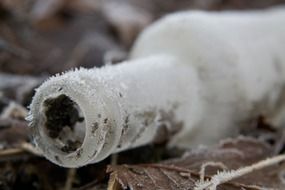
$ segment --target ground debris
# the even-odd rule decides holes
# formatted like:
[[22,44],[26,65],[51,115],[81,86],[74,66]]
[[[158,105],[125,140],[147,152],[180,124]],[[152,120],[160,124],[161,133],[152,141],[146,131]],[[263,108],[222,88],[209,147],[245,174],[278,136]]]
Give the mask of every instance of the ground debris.
[[[219,171],[227,170],[228,171],[247,166],[264,159],[272,156],[273,152],[271,147],[263,142],[252,138],[238,137],[240,138],[226,140],[216,147],[212,148],[200,148],[194,149],[187,153],[181,158],[161,162],[157,164],[124,165],[116,166],[109,166],[107,171],[111,173],[111,176],[109,182],[109,190],[124,189],[190,189],[194,189],[196,183],[200,180],[202,167],[205,171],[205,179],[201,179],[204,180],[209,179]],[[217,189],[248,189],[269,188],[278,189],[285,188],[284,179],[279,178],[285,168],[279,165],[274,165],[249,174],[241,177],[228,183],[222,185]],[[207,166],[204,165],[207,163],[212,163]]]
[[52,74],[64,71],[71,68],[83,66],[86,67],[100,66],[104,64],[104,56],[111,51],[124,51],[133,44],[135,38],[142,29],[157,19],[168,13],[181,10],[196,9],[216,10],[229,9],[237,9],[262,8],[278,4],[284,3],[284,0],[261,0],[250,1],[242,0],[238,1],[234,0],[225,1],[211,0],[195,0],[191,1],[183,0],[179,1],[173,0],[166,1],[160,0],[147,0],[143,1],[135,0],[108,0],[104,1],[96,0],[1,0],[0,4],[0,71],[18,74],[31,74],[35,75],[44,74]]
[[72,68],[81,66],[88,67],[100,66],[104,64],[104,55],[109,51],[117,50],[123,51],[121,46],[117,41],[110,28],[111,26],[102,15],[95,11],[89,12],[79,12],[75,10],[70,10],[65,5],[64,1],[52,1],[54,0],[42,1],[24,0],[17,3],[16,1],[6,2],[0,2],[0,6],[7,12],[6,16],[0,18],[0,71],[8,73],[19,74],[42,75],[58,73]]
[[[164,138],[158,144],[145,146],[119,153],[96,164],[89,165],[75,170],[59,167],[44,159],[31,142],[28,124],[24,119],[27,113],[26,105],[29,105],[35,89],[44,79],[55,73],[62,72],[77,67],[92,67],[122,61],[128,57],[128,49],[133,43],[136,36],[149,24],[166,14],[180,10],[197,9],[215,10],[264,8],[273,5],[285,3],[285,0],[230,0],[226,1],[212,0],[143,0],[29,0],[0,0],[0,189],[61,190],[65,189],[82,190],[115,189],[193,189],[197,181],[203,179],[207,180],[219,171],[239,168],[243,166],[247,166],[269,157],[280,154],[285,153],[285,132],[273,126],[268,122],[266,117],[260,116],[239,133],[252,138],[240,138],[233,140],[224,140],[220,145],[210,148],[203,147],[195,148],[189,151],[175,147],[171,149],[167,149]],[[254,190],[268,188],[284,189],[285,179],[284,163],[276,165],[257,171],[224,184],[217,188],[230,190],[247,189]],[[106,173],[107,164],[119,164],[108,167],[108,173]],[[169,123],[178,126],[179,122]],[[163,126],[161,133],[166,133]]]
[[252,138],[258,139],[268,144],[273,145],[272,146],[274,150],[274,154],[279,154],[284,153],[285,149],[285,130],[281,127],[277,127],[271,124],[265,116],[261,115],[259,115],[254,119],[241,126],[240,129],[239,134],[249,137],[254,137]]
[[14,147],[18,145],[20,144],[18,143],[27,142],[29,139],[29,134],[30,132],[26,122],[14,119],[0,119],[0,144],[2,147],[3,148],[8,146],[9,147]]
[[29,105],[33,95],[34,95],[34,89],[40,85],[44,80],[46,78],[42,77],[33,77],[28,75],[26,76],[17,75],[13,74],[0,73],[0,93],[1,91],[0,99],[6,98],[14,100],[20,104],[24,105],[25,106]]

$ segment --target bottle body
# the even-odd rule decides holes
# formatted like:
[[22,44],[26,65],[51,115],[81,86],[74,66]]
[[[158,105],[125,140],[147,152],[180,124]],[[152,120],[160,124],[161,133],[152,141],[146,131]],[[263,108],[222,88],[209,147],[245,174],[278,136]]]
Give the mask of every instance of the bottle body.
[[161,137],[174,135],[170,143],[187,147],[202,143],[210,143],[233,133],[239,123],[256,114],[263,114],[264,109],[275,113],[281,113],[277,108],[276,104],[284,105],[280,101],[283,93],[285,65],[285,56],[282,52],[285,48],[285,16],[285,10],[272,10],[263,12],[239,13],[195,13],[188,12],[175,14],[149,27],[139,38],[132,50],[130,60],[116,65],[108,66],[98,69],[82,69],[73,71],[52,78],[39,87],[31,105],[30,119],[35,141],[46,157],[55,163],[67,167],[77,167],[102,160],[112,153],[132,148],[153,142]]
[[[68,167],[77,167],[87,163],[98,162],[113,153],[150,143],[157,138],[175,134],[183,127],[185,123],[195,122],[195,118],[188,121],[188,114],[192,115],[199,114],[199,86],[195,71],[187,65],[176,62],[176,59],[170,56],[158,56],[131,61],[112,66],[105,66],[104,68],[87,70],[83,69],[66,73],[63,75],[52,78],[46,82],[39,88],[31,106],[32,119],[30,118],[36,143],[48,158],[55,163]],[[60,114],[65,111],[72,112],[78,112],[72,115]],[[77,120],[71,123],[69,118],[79,115]],[[60,109],[58,116],[50,115]],[[78,121],[83,117],[84,121]],[[162,131],[167,134],[160,134]]]
[[260,114],[268,116],[272,123],[279,126],[285,123],[284,115],[279,111],[284,104],[282,100],[282,94],[284,94],[285,68],[285,56],[284,52],[285,46],[285,11],[284,7],[280,7],[261,11],[229,12],[216,12],[208,13],[200,11],[183,12],[170,15],[162,19],[152,26],[147,29],[140,35],[133,48],[131,54],[131,59],[137,59],[163,53],[168,55],[170,54],[177,58],[180,62],[190,65],[196,72],[200,82],[203,97],[201,97],[204,108],[202,121],[196,125],[200,127],[191,127],[189,131],[181,132],[181,136],[173,140],[175,144],[186,146],[204,143],[208,144],[218,140],[222,137],[229,136],[238,130],[237,126],[249,119]]

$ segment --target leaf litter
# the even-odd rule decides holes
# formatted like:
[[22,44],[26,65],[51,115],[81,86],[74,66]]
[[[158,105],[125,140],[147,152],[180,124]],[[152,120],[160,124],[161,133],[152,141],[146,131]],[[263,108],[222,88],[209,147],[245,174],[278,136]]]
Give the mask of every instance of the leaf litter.
[[[242,136],[225,140],[213,147],[198,147],[188,150],[166,147],[164,143],[146,146],[114,155],[99,163],[76,169],[69,169],[61,168],[47,161],[41,157],[41,153],[34,148],[29,136],[29,129],[24,118],[27,112],[26,107],[30,102],[35,88],[46,78],[52,74],[81,66],[87,67],[102,66],[106,61],[111,63],[120,61],[126,58],[129,48],[140,31],[149,24],[163,15],[174,11],[197,8],[211,10],[264,8],[272,5],[285,3],[281,0],[241,1],[218,1],[214,0],[196,1],[163,1],[159,0],[135,1],[123,0],[119,2],[112,0],[103,1],[83,0],[68,1],[64,0],[2,0],[0,4],[0,168],[0,189],[107,189],[193,189],[201,184],[209,182],[218,173],[227,172],[251,165],[270,157],[284,153],[285,147],[285,133],[274,127],[261,116],[245,125],[240,132]],[[216,189],[284,189],[285,181],[284,162],[279,162],[236,178],[219,185]],[[126,20],[122,12],[129,13],[133,17]]]

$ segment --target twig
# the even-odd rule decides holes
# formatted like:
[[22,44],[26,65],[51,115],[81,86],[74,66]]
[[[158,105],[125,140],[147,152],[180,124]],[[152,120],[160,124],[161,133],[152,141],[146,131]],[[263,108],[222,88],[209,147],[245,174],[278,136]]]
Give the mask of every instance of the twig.
[[264,168],[278,163],[285,160],[285,154],[282,155],[276,156],[256,163],[250,166],[247,166],[236,170],[230,171],[225,171],[217,174],[212,177],[210,181],[202,182],[203,183],[199,182],[196,185],[195,190],[203,190],[207,189],[212,190],[216,190],[216,187],[221,184],[228,182],[231,180],[232,180],[245,175],[254,171],[259,170]]
[[32,144],[28,143],[24,142],[26,143],[22,143],[18,148],[12,148],[1,150],[0,151],[0,159],[11,157],[13,157],[27,153],[29,153],[33,155],[39,156],[43,156],[42,155]]
[[200,177],[200,181],[203,182],[204,182],[205,175],[205,171],[206,167],[210,166],[214,166],[219,167],[225,170],[226,169],[228,168],[221,162],[207,162],[202,164],[200,172],[199,171]]
[[26,143],[22,143],[20,147],[25,151],[35,155],[38,156],[42,156],[42,153],[39,151],[41,150],[39,150],[34,146],[32,144],[28,143],[24,142]]
[[12,148],[8,149],[2,150],[0,152],[0,158],[3,157],[5,157],[17,155],[25,152],[23,149],[19,148]]
[[65,185],[64,190],[70,190],[72,187],[72,185],[74,181],[76,174],[76,170],[75,168],[71,168],[68,170],[67,179]]
[[118,154],[116,153],[114,154],[112,154],[111,157],[111,163],[109,164],[113,165],[117,165],[118,159]]

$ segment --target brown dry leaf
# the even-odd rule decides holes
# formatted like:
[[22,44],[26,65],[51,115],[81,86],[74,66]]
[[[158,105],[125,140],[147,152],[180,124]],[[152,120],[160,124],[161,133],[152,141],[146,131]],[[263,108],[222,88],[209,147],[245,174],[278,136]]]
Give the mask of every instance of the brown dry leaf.
[[[240,137],[240,138],[233,140],[227,140],[223,142],[218,146],[213,148],[198,148],[187,153],[184,157],[155,164],[133,165],[109,166],[108,170],[111,174],[111,177],[109,181],[109,190],[127,189],[129,188],[134,190],[145,189],[193,189],[197,181],[200,177],[199,171],[200,172],[202,165],[209,164],[209,166],[205,167],[205,176],[207,178],[226,168],[226,170],[236,169],[250,165],[264,159],[272,156],[272,148],[268,145],[260,141],[249,138]],[[225,184],[221,185],[218,189],[225,189],[229,190],[234,189],[250,189],[269,188],[280,189],[285,188],[284,180],[282,177],[284,166],[279,166],[275,165],[244,176]]]
[[17,145],[18,145],[29,140],[29,133],[30,133],[27,122],[15,119],[0,119],[0,145],[5,147],[5,148],[9,147],[17,147]]
[[[76,67],[84,66],[90,68],[90,67],[99,66],[104,64],[104,56],[107,52],[116,50],[123,51],[122,46],[117,42],[110,25],[101,14],[94,12],[85,12],[80,13],[66,9],[57,9],[54,16],[37,15],[42,18],[38,18],[35,13],[33,20],[15,15],[10,9],[6,9],[7,15],[0,18],[0,71],[5,73],[44,75],[52,74],[64,71]],[[34,23],[38,19],[42,21]],[[44,6],[39,2],[39,6]]]
[[18,74],[52,74],[63,71],[72,67],[77,67],[81,66],[88,67],[99,66],[103,64],[104,56],[108,51],[117,50],[124,50],[124,47],[130,47],[139,32],[152,21],[168,13],[181,10],[196,9],[212,9],[233,8],[237,9],[257,7],[264,7],[275,4],[285,2],[285,0],[236,1],[200,0],[189,1],[183,0],[179,1],[173,0],[166,1],[160,0],[146,0],[144,1],[134,0],[43,0],[2,0],[0,3],[0,71]]
[[[183,0],[178,1],[176,0],[170,0],[166,1],[162,0],[147,0],[143,1],[139,0],[106,0],[102,1],[98,0],[74,0],[66,4],[71,9],[76,9],[82,11],[96,11],[101,13],[105,17],[116,33],[121,43],[126,47],[131,47],[134,41],[137,36],[145,27],[158,18],[168,13],[181,10],[198,9],[209,9],[213,10],[222,9],[242,9],[249,8],[264,7],[284,2],[284,0],[262,0],[251,2],[253,1],[240,0],[236,1],[236,0],[227,1],[227,2],[216,0],[191,0],[193,1]],[[50,1],[55,1],[53,0],[47,0]]]

